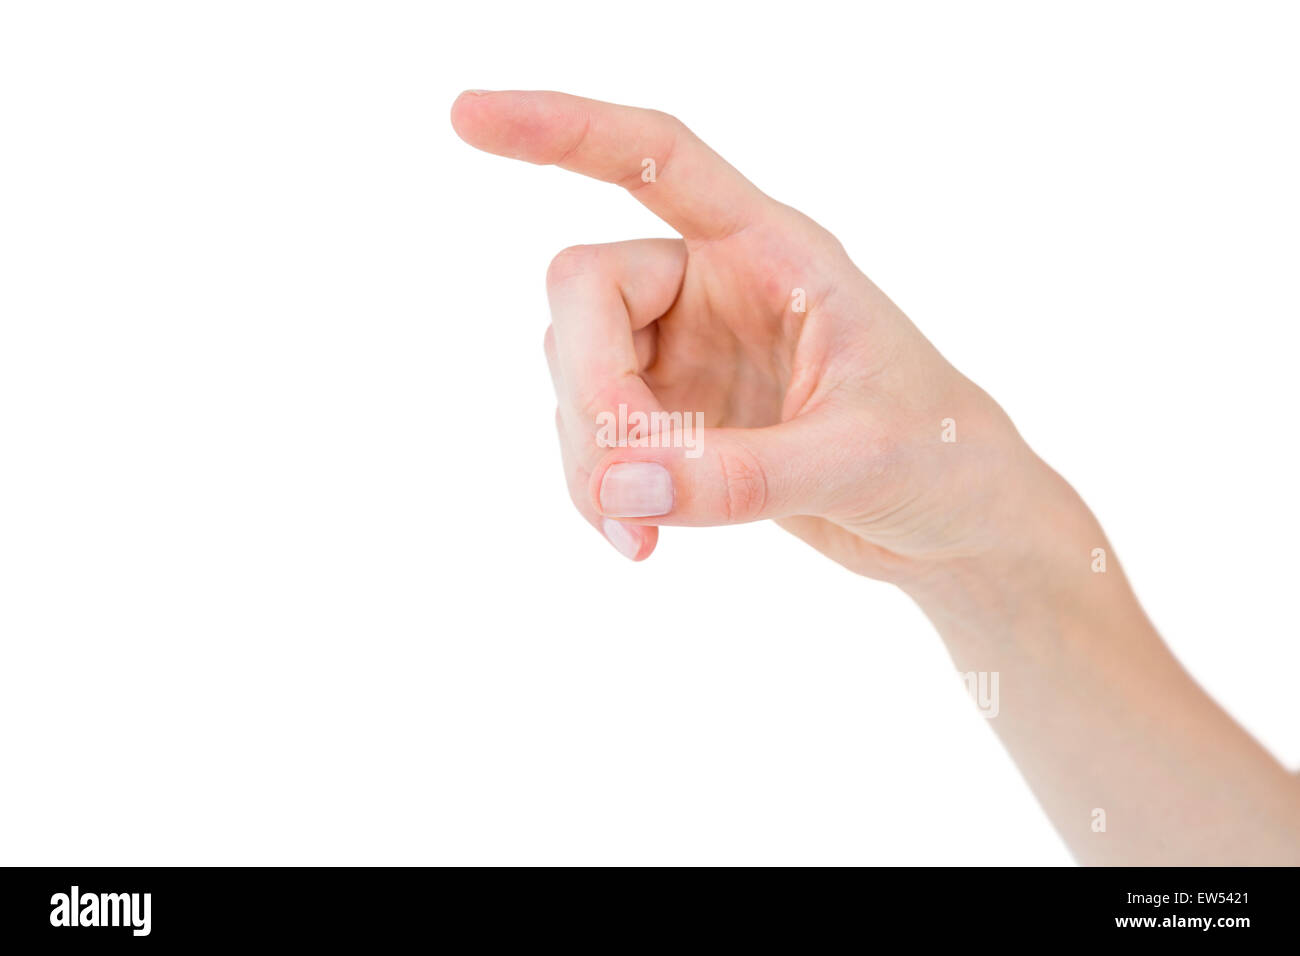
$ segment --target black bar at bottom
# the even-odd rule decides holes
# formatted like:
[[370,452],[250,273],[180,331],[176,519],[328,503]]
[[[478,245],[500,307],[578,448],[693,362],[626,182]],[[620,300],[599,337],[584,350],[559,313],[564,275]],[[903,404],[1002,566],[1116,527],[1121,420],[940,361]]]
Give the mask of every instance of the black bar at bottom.
[[904,940],[958,939],[980,947],[1005,943],[1128,938],[1140,944],[1167,941],[1179,946],[1195,941],[1227,949],[1264,942],[1293,944],[1300,929],[1300,872],[1295,869],[838,869],[820,873],[695,870],[605,874],[595,881],[576,868],[565,877],[528,870],[511,875],[477,870],[331,868],[13,868],[0,870],[0,946],[13,953],[12,943],[90,948],[279,942],[365,948],[415,943],[494,944],[516,941],[547,945],[734,944],[748,939],[802,947],[898,935]]

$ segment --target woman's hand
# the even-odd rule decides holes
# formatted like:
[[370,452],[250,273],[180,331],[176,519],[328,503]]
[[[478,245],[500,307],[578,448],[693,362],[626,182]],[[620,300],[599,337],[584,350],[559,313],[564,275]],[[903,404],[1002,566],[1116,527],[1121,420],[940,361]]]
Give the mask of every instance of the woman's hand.
[[[655,548],[658,524],[711,525],[772,518],[839,562],[861,573],[901,584],[935,622],[961,672],[996,676],[1001,693],[986,713],[1076,857],[1091,863],[1289,863],[1300,861],[1300,790],[1295,779],[1196,686],[1162,643],[1136,600],[1096,521],[1069,486],[1035,457],[994,402],[950,366],[897,308],[855,267],[832,236],[802,215],[768,198],[670,116],[551,93],[464,93],[453,106],[452,123],[467,142],[491,152],[562,167],[622,185],[680,232],[683,240],[647,240],[566,250],[553,261],[547,281],[554,320],[545,343],[559,398],[557,418],[571,495],[582,514],[628,557],[643,559]],[[674,447],[611,446],[601,421],[663,411],[703,415],[707,429]]]
[[[1294,778],[1197,687],[1163,644],[1137,602],[1096,521],[1070,487],[1032,454],[995,403],[948,364],[899,310],[854,266],[836,240],[801,214],[768,198],[673,118],[553,93],[464,93],[453,106],[452,123],[467,142],[491,152],[577,171],[627,188],[684,237],[573,248],[556,256],[547,279],[553,319],[545,344],[559,399],[557,419],[571,496],[582,514],[624,554],[640,561],[655,548],[658,525],[711,525],[772,518],[848,568],[902,585],[934,621],[962,673],[994,675],[1002,692],[986,714],[1078,859],[1095,863],[1291,863],[1300,860],[1300,788]],[[627,422],[637,413],[681,413],[663,447],[610,446],[609,421]],[[680,428],[701,412],[708,427],[698,436]]]
[[[832,558],[863,574],[901,582],[943,559],[981,555],[996,546],[1010,508],[1043,473],[995,402],[951,367],[894,304],[857,269],[833,236],[808,218],[766,196],[672,116],[549,92],[468,92],[452,106],[452,123],[465,141],[488,152],[568,169],[622,186],[682,234],[682,240],[652,239],[566,249],[551,262],[547,283],[553,316],[544,344],[559,399],[557,422],[571,497],[581,513],[629,558],[645,559],[655,547],[658,525],[715,525],[773,518]],[[626,413],[679,412],[689,424],[702,412],[703,435],[677,434],[677,447],[612,446],[600,439],[600,424],[619,417],[621,405]]]

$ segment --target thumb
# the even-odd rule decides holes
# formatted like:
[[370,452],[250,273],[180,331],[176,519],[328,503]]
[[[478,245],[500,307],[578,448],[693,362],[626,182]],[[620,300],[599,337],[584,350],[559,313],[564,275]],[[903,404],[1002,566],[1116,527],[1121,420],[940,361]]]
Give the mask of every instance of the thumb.
[[724,428],[675,431],[671,447],[647,447],[634,441],[609,451],[593,469],[589,490],[595,507],[603,516],[651,525],[710,526],[805,514],[820,515],[832,508],[840,487],[851,475],[842,442],[833,441],[828,430],[808,419],[796,419],[779,425],[754,429]]

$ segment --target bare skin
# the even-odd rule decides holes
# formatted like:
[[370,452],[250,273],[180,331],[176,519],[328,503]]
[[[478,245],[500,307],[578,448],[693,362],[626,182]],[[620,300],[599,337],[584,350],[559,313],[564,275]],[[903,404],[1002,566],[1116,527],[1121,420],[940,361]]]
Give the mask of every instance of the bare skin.
[[[914,598],[940,631],[960,671],[1000,674],[1000,710],[991,722],[1077,859],[1086,864],[1300,864],[1300,784],[1197,686],[1171,655],[1139,606],[1096,520],[1068,484],[1033,454],[997,403],[952,367],[899,309],[855,266],[833,236],[798,212],[766,196],[671,116],[549,92],[462,93],[452,108],[452,124],[465,141],[488,152],[567,169],[623,186],[683,236],[567,249],[552,261],[547,284],[553,317],[544,345],[559,400],[556,419],[569,489],[577,510],[623,554],[642,561],[655,549],[659,525],[714,525],[771,519],[854,572],[894,583]],[[702,412],[707,425],[694,458],[682,447],[608,447],[597,440],[597,416],[620,407],[642,411]],[[1095,830],[1096,810],[1105,810],[1106,830]]]

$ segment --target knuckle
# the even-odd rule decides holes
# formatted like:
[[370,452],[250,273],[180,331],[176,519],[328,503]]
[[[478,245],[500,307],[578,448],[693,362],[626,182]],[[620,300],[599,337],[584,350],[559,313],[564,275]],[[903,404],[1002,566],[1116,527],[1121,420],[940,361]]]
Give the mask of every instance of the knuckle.
[[665,127],[676,133],[684,132],[687,128],[685,123],[675,115],[661,110],[651,110]]
[[767,503],[768,495],[768,482],[760,462],[752,452],[740,445],[719,449],[718,460],[722,475],[724,503],[727,520],[733,522],[743,522],[753,520],[761,516]]
[[548,267],[546,281],[548,289],[556,287],[572,279],[589,274],[595,270],[600,257],[599,247],[590,245],[576,245],[564,249],[555,256]]
[[590,507],[588,489],[590,473],[584,469],[575,467],[566,469],[566,487],[570,500],[577,511],[585,516],[590,513]]

